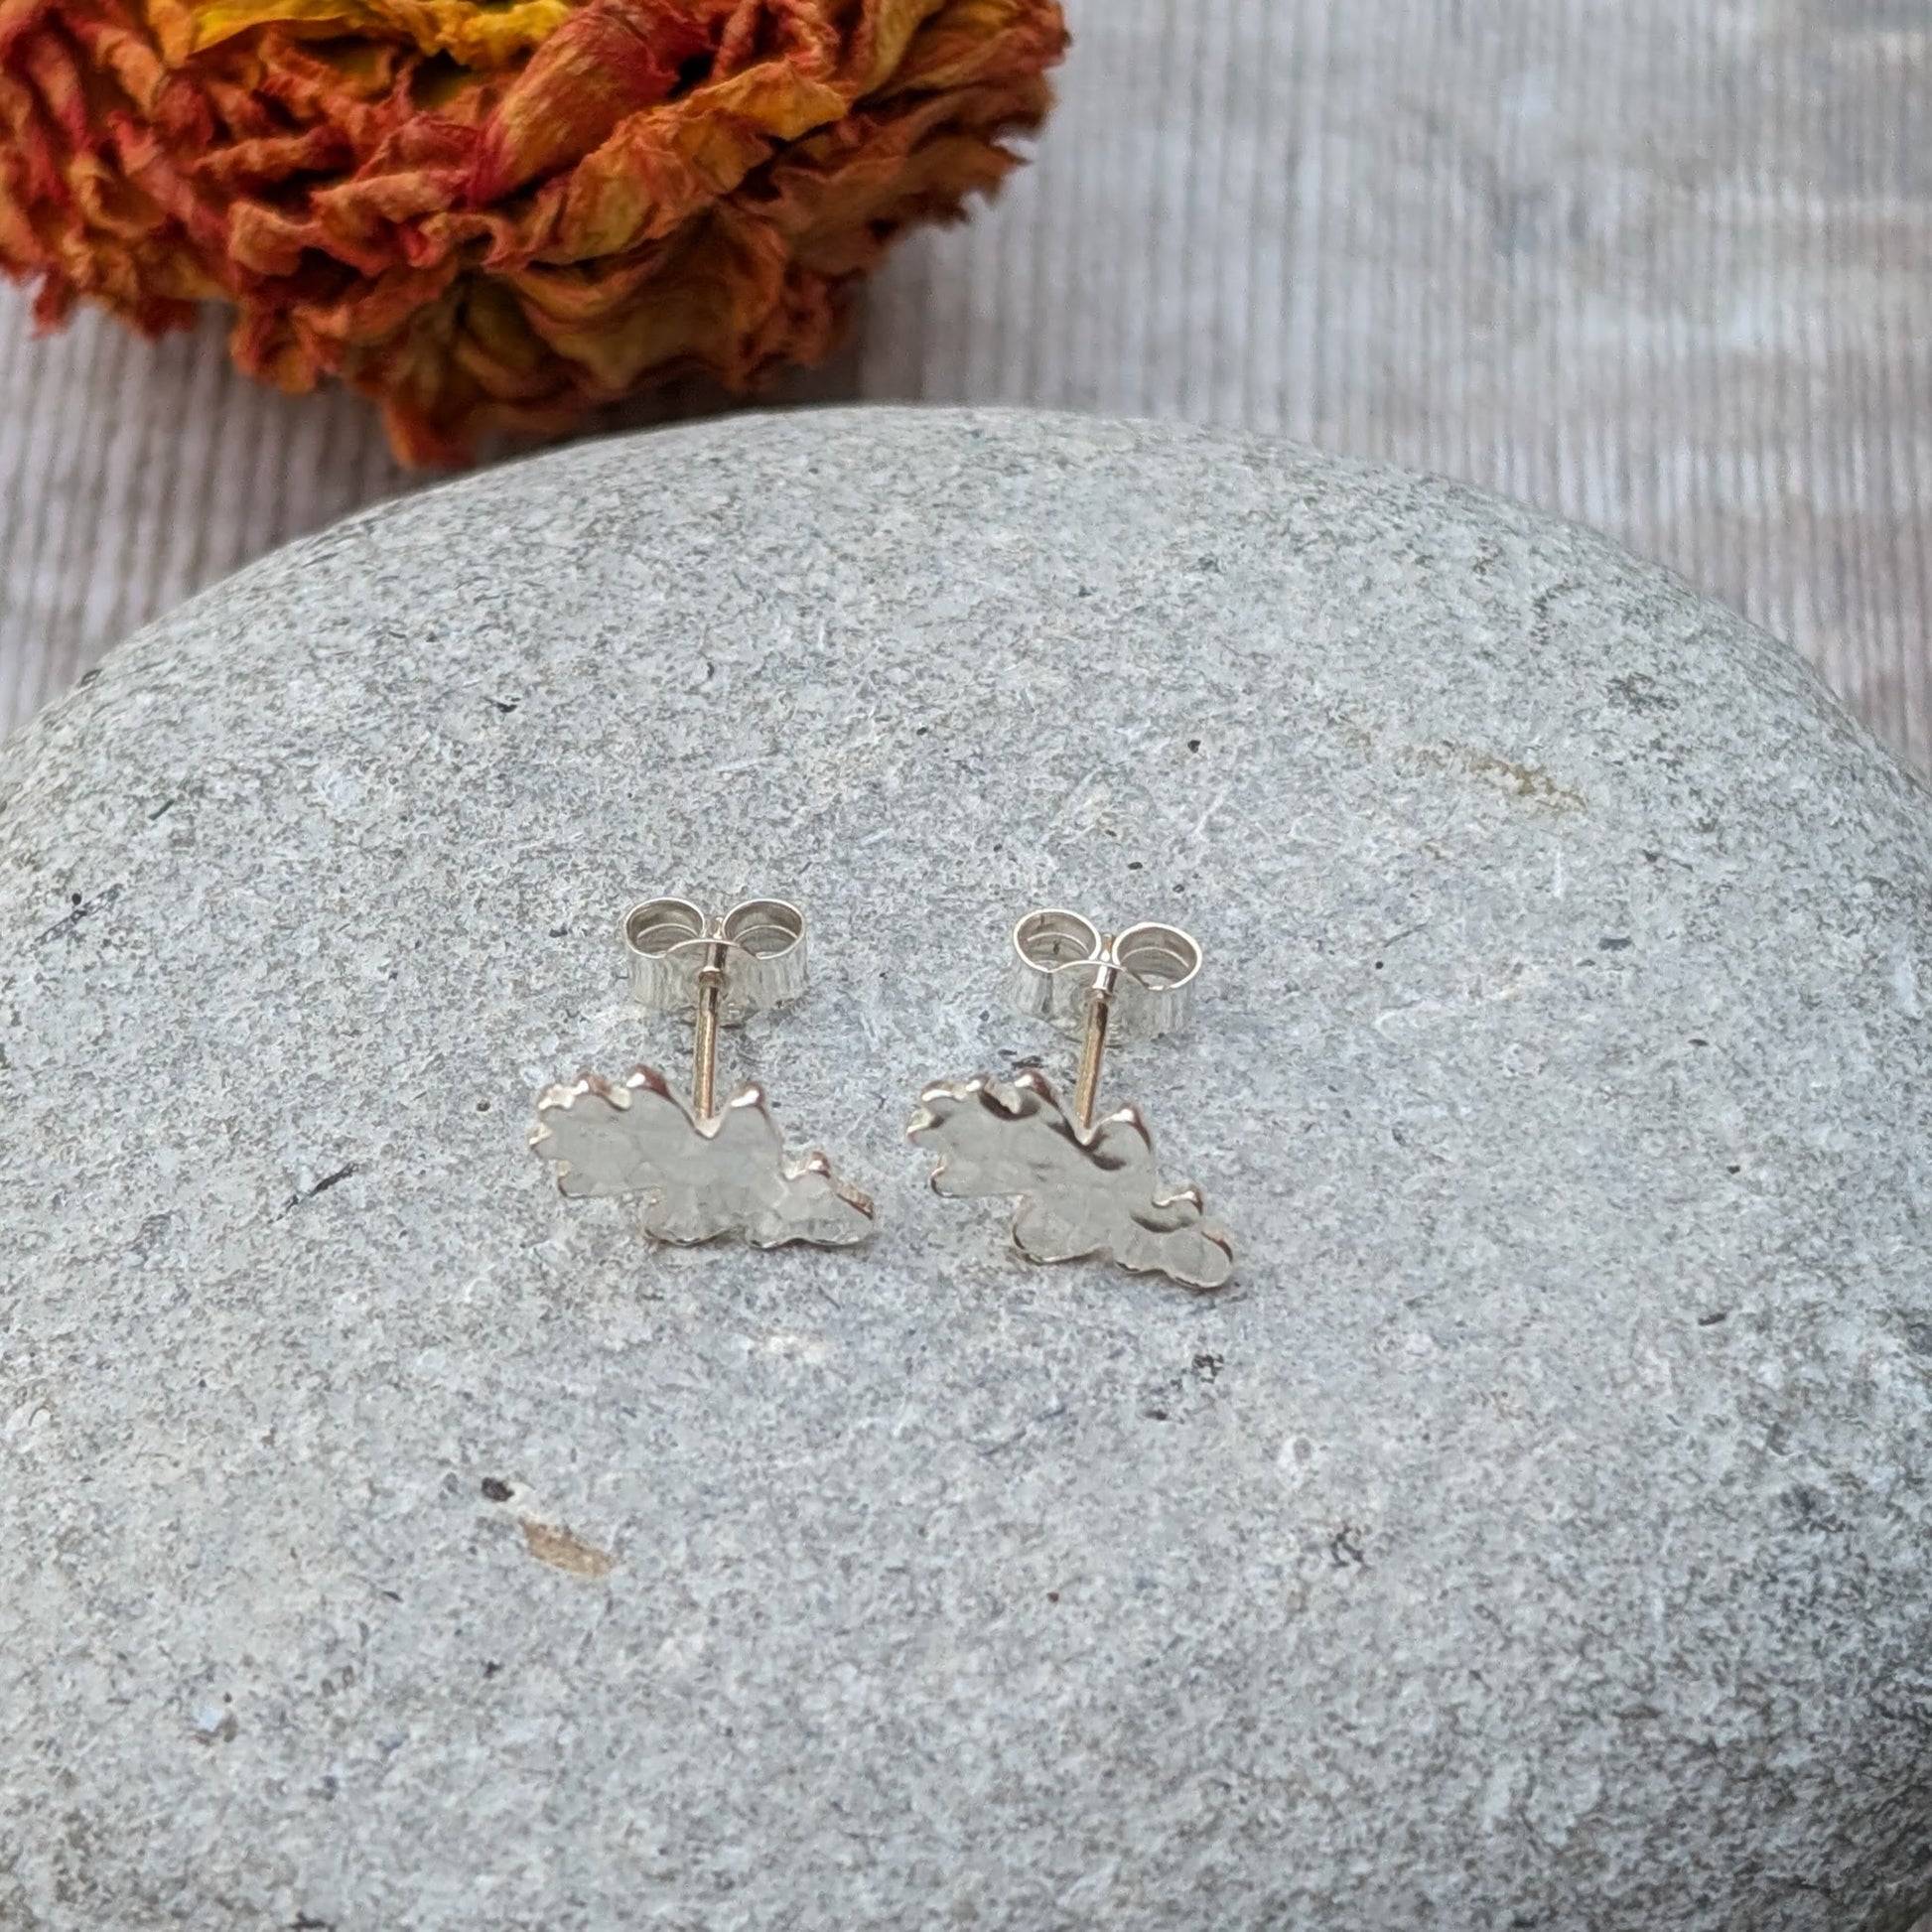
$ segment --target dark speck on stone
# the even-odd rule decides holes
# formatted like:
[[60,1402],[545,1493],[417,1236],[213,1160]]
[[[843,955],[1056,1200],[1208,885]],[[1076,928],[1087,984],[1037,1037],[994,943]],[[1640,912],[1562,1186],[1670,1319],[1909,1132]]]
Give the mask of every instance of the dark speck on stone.
[[1622,936],[1605,936],[1599,942],[1599,950],[1610,953],[1622,952],[1631,949],[1633,942],[1630,938]]
[[351,1162],[319,1179],[313,1186],[289,1195],[280,1211],[284,1216],[305,1202],[313,1200],[359,1173],[359,1165]]
[[512,1494],[511,1486],[499,1478],[487,1477],[482,1480],[481,1491],[484,1498],[493,1502],[501,1503],[509,1500]]

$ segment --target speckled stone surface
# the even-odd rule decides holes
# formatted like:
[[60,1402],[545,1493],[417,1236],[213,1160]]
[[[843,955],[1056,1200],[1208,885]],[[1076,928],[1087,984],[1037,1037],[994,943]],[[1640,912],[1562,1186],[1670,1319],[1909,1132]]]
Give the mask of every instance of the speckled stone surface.
[[[271,559],[146,632],[0,755],[0,1926],[28,1928],[1001,1928],[1874,1932],[1907,1924],[1932,1888],[1932,810],[1784,648],[1597,539],[1444,484],[1178,429],[940,412],[748,419],[575,450],[367,515]],[[1035,901],[1189,924],[1210,955],[1193,1029],[1110,1063],[1238,1244],[1237,1285],[1215,1300],[1101,1269],[1017,1266],[996,1204],[938,1200],[900,1131],[920,1083],[1071,1052],[997,1004],[1007,924]],[[815,920],[809,997],[726,1039],[725,1076],[763,1078],[795,1146],[823,1145],[881,1206],[869,1253],[650,1251],[622,1203],[565,1201],[523,1144],[538,1087],[582,1067],[684,1066],[686,1031],[625,1011],[616,915],[651,891],[794,896]]]

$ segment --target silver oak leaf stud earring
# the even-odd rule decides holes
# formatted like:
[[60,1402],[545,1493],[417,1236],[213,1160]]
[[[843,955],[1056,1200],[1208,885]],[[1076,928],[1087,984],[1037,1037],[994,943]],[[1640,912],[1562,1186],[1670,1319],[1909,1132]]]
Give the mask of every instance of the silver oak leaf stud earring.
[[1159,1173],[1151,1135],[1139,1110],[1129,1103],[1094,1121],[1103,1054],[1108,1042],[1153,1038],[1181,1025],[1202,958],[1199,944],[1177,928],[1147,922],[1108,936],[1075,912],[1033,911],[1015,927],[1016,1003],[1022,1011],[1083,1040],[1082,1058],[1070,1114],[1041,1074],[1023,1069],[1011,1087],[987,1076],[927,1086],[907,1131],[912,1141],[940,1155],[930,1184],[948,1197],[1020,1196],[1012,1237],[1023,1255],[1039,1262],[1108,1258],[1132,1272],[1161,1274],[1196,1291],[1217,1290],[1231,1278],[1234,1254],[1224,1234],[1205,1222],[1203,1197],[1194,1186],[1170,1187]]
[[790,1164],[760,1086],[746,1083],[719,1110],[715,1103],[718,1031],[798,997],[805,984],[805,921],[797,907],[778,900],[752,900],[716,917],[681,899],[660,897],[632,908],[622,923],[633,1002],[653,1013],[691,1013],[695,1020],[693,1098],[688,1111],[655,1068],[640,1064],[617,1087],[592,1073],[542,1092],[529,1145],[540,1158],[558,1164],[559,1188],[570,1197],[642,1196],[644,1231],[658,1240],[692,1245],[734,1235],[764,1249],[792,1243],[848,1247],[871,1234],[875,1207],[866,1195],[841,1183],[822,1152]]

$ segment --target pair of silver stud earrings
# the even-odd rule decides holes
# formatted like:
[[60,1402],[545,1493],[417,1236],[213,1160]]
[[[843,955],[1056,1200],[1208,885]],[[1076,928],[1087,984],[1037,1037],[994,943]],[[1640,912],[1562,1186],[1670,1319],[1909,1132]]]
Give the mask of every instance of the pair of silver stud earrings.
[[[1156,1037],[1181,1026],[1203,958],[1197,942],[1177,928],[1150,921],[1109,935],[1075,912],[1040,909],[1016,925],[1014,999],[1020,1010],[1083,1041],[1071,1109],[1038,1071],[1024,1068],[1010,1085],[987,1075],[926,1086],[906,1132],[938,1158],[930,1184],[949,1198],[1019,1197],[1012,1233],[1020,1254],[1038,1263],[1100,1258],[1204,1291],[1221,1288],[1233,1273],[1232,1247],[1206,1220],[1199,1190],[1163,1181],[1144,1116],[1130,1103],[1095,1120],[1103,1058],[1108,1045]],[[530,1147],[557,1168],[559,1187],[569,1197],[641,1197],[645,1233],[681,1245],[737,1236],[764,1249],[795,1242],[831,1247],[862,1243],[874,1229],[874,1202],[841,1181],[822,1152],[790,1162],[760,1086],[750,1082],[716,1104],[718,1033],[798,997],[806,980],[806,924],[798,907],[777,899],[751,900],[715,916],[682,899],[660,897],[634,907],[621,922],[633,1003],[647,1011],[694,1017],[692,1099],[687,1109],[656,1068],[640,1064],[616,1086],[593,1073],[541,1093]]]

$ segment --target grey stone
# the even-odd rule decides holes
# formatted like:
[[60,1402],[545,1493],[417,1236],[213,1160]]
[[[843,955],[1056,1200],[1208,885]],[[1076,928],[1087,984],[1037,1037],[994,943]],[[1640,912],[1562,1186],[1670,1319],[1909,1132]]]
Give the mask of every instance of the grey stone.
[[[835,413],[726,422],[576,449],[353,519],[247,572],[145,632],[0,755],[1,1563],[0,1924],[16,1928],[1899,1928],[1925,1903],[1932,1823],[1932,1287],[1928,1281],[1932,810],[1788,650],[1601,540],[1448,484],[1184,430],[1008,414]],[[1072,1056],[998,1001],[1009,921],[1038,901],[1189,924],[1209,951],[1192,1032],[1116,1054],[1106,1091],[1144,1104],[1173,1177],[1201,1185],[1241,1264],[1219,1298],[1097,1267],[1019,1266],[998,1203],[938,1200],[900,1131],[923,1081]],[[682,1074],[687,1031],[626,1012],[615,920],[636,897],[788,894],[815,921],[808,997],[726,1037],[724,1079],[760,1078],[795,1149],[820,1144],[881,1205],[870,1251],[650,1250],[624,1202],[564,1200],[523,1140],[545,1082],[649,1057]]]

